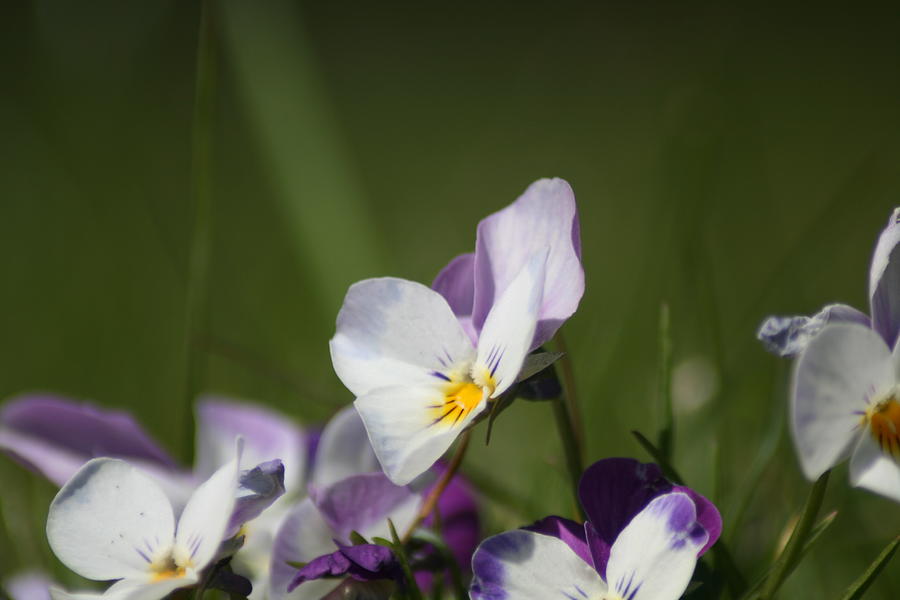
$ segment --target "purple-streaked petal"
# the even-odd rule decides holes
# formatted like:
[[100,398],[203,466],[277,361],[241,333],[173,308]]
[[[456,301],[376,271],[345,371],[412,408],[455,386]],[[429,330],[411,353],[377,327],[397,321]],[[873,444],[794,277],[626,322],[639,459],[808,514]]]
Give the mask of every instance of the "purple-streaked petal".
[[109,411],[54,395],[28,395],[15,398],[6,403],[0,411],[0,428],[8,433],[0,441],[0,446],[27,466],[33,468],[59,485],[63,484],[80,466],[92,458],[104,456],[143,460],[167,468],[173,468],[175,463],[128,414],[116,411]]
[[256,405],[211,397],[204,397],[196,404],[197,432],[195,471],[198,477],[204,480],[234,456],[234,439],[239,435],[245,440],[241,466],[249,467],[276,459],[284,460],[284,485],[286,490],[292,493],[301,492],[306,468],[306,440],[303,431],[289,418],[273,410]]
[[125,461],[108,458],[96,458],[88,462],[59,491],[51,504],[47,519],[47,537],[54,554],[70,569],[88,579],[99,580],[144,577],[155,553],[171,545],[175,534],[174,514],[168,499],[158,485],[149,477]]
[[368,438],[364,424],[356,409],[352,405],[344,408],[331,418],[322,431],[317,452],[317,457],[313,464],[311,484],[317,488],[322,489],[353,475],[382,471]]
[[252,469],[244,471],[240,475],[235,503],[229,523],[226,535],[226,539],[234,536],[243,524],[255,518],[284,494],[284,466],[280,460],[273,460],[256,466]]
[[593,598],[603,597],[608,588],[593,567],[580,558],[559,538],[523,530],[516,530],[499,534],[487,539],[478,547],[473,558],[472,566],[474,575],[470,590],[471,600],[546,600],[553,597],[562,600],[586,600]]
[[696,564],[699,550],[706,544],[708,534],[697,521],[694,503],[687,494],[669,493],[657,497],[638,513],[620,534],[612,546],[607,567],[607,581],[611,590],[616,592],[617,597],[627,600],[678,600],[688,585]]
[[475,253],[467,253],[458,256],[451,260],[436,276],[431,287],[443,296],[457,317],[472,316],[474,298],[475,262]]
[[358,581],[371,581],[381,579],[397,579],[401,574],[397,561],[393,554],[388,548],[373,544],[364,544],[353,546],[340,546],[337,551],[314,559],[298,571],[288,588],[289,593],[304,582],[325,577],[339,577],[348,576]]
[[676,485],[672,488],[671,492],[680,492],[689,496],[695,504],[696,514],[696,519],[708,534],[708,538],[706,543],[699,551],[698,556],[702,556],[714,545],[721,535],[722,529],[722,520],[720,512],[714,504],[704,496],[690,488]]
[[585,526],[568,519],[556,516],[548,516],[523,529],[558,538],[568,545],[576,555],[588,564],[593,564],[585,535]]
[[823,329],[810,343],[796,362],[791,390],[791,432],[804,474],[810,480],[814,480],[827,470],[848,456],[859,433],[858,425],[865,413],[870,397],[895,382],[891,353],[881,337],[871,329],[855,324],[833,324]]
[[482,220],[477,229],[475,268],[475,291],[473,309],[473,320],[476,330],[480,331],[493,305],[534,254],[549,249],[539,321],[531,347],[535,348],[551,338],[566,319],[575,312],[584,290],[584,272],[582,268],[579,223],[574,195],[568,183],[561,179],[542,179],[533,183],[514,203]]
[[[412,492],[408,487],[395,485],[382,473],[368,473],[349,477],[335,484],[321,489],[311,486],[310,497],[326,522],[330,526],[341,541],[347,541],[350,533],[356,531],[364,535],[372,529],[386,530],[386,520],[399,512],[405,513],[412,512],[421,500],[421,496]],[[405,525],[395,521],[395,525],[400,529]]]
[[17,574],[4,582],[3,587],[12,600],[50,600],[50,592],[51,580],[45,575],[41,573],[31,572]]
[[873,327],[885,340],[889,347],[894,347],[900,325],[900,244],[900,208],[895,208],[889,220],[888,225],[880,235],[871,263],[869,281],[869,292]]
[[829,323],[856,323],[869,327],[871,322],[868,316],[853,307],[843,304],[832,304],[826,306],[812,317],[800,316],[789,317],[773,316],[768,317],[761,325],[757,333],[757,337],[763,344],[767,351],[780,356],[793,356],[803,351],[812,339],[816,335]]

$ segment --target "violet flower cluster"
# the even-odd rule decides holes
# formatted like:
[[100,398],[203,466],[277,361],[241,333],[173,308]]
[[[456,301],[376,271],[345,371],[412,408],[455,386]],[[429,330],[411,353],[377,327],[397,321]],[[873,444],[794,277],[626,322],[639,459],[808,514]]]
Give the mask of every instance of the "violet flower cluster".
[[[330,349],[335,373],[356,399],[320,429],[302,428],[287,417],[256,405],[205,396],[196,403],[196,458],[193,468],[182,468],[128,415],[53,396],[23,396],[7,402],[0,413],[0,451],[61,487],[47,513],[47,538],[56,558],[83,579],[112,583],[103,591],[68,591],[39,573],[26,573],[5,583],[14,600],[78,599],[151,600],[213,590],[252,600],[367,598],[422,599],[423,592],[482,600],[678,600],[693,583],[715,596],[718,585],[694,574],[699,560],[720,538],[723,520],[714,504],[691,488],[669,482],[660,466],[625,458],[603,458],[585,469],[576,488],[584,522],[553,516],[482,539],[475,489],[458,473],[473,427],[490,416],[492,420],[518,396],[561,403],[561,387],[535,385],[536,377],[555,380],[554,355],[540,350],[578,308],[584,289],[579,217],[572,188],[560,178],[535,181],[515,202],[479,222],[474,252],[457,256],[439,272],[431,286],[391,277],[362,280],[350,287],[338,314]],[[774,353],[797,356],[792,388],[792,432],[805,475],[815,479],[849,455],[851,482],[900,501],[900,386],[897,341],[900,324],[900,213],[895,212],[877,245],[870,276],[871,318],[846,305],[829,305],[813,317],[769,318],[758,335]],[[746,597],[771,598],[809,533],[809,507],[760,595],[742,583]],[[571,417],[555,412],[575,480],[580,449]],[[641,438],[671,475],[666,454]]]

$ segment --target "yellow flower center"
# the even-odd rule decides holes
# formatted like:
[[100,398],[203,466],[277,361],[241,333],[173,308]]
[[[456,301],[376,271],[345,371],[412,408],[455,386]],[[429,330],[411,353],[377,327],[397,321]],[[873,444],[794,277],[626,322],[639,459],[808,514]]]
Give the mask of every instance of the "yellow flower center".
[[193,566],[189,558],[182,560],[176,559],[172,551],[168,551],[154,560],[150,565],[151,577],[151,581],[154,582],[171,579],[181,578],[185,576],[187,568]]
[[454,378],[445,384],[443,389],[444,397],[443,402],[431,406],[432,425],[452,426],[463,421],[482,401],[485,395],[483,388],[467,378],[460,380]]
[[900,403],[895,395],[892,394],[886,398],[871,405],[866,411],[863,422],[868,424],[871,434],[884,453],[892,456],[900,461]]

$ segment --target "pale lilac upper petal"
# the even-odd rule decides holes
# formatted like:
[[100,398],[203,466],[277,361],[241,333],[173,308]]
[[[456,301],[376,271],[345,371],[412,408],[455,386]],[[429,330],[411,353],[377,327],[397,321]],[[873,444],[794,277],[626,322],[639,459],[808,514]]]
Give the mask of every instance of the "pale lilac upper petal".
[[255,404],[245,403],[207,396],[199,400],[196,406],[197,432],[195,471],[200,479],[206,478],[234,457],[234,439],[240,435],[244,441],[242,467],[248,468],[276,459],[282,460],[284,467],[284,488],[293,494],[302,490],[307,462],[307,446],[304,432],[290,418],[275,411]]
[[353,531],[363,533],[373,528],[382,529],[388,519],[398,508],[409,504],[416,505],[421,501],[421,496],[412,492],[408,487],[394,485],[382,472],[351,476],[323,489],[311,487],[309,495],[326,522],[340,539],[345,542],[349,541],[348,536]]
[[832,304],[824,307],[812,317],[800,316],[789,317],[773,316],[768,317],[761,325],[757,333],[757,337],[769,352],[781,356],[793,356],[803,351],[813,337],[821,331],[826,324],[845,322],[862,324],[867,327],[871,326],[871,322],[868,316],[853,307],[843,304]]
[[888,225],[880,235],[871,263],[869,281],[869,290],[873,328],[882,336],[890,347],[894,346],[900,326],[900,245],[900,208],[896,208],[889,219]]
[[320,437],[315,459],[312,470],[311,484],[321,489],[353,475],[380,471],[380,466],[366,432],[365,426],[356,409],[351,405],[338,412],[325,426]]
[[12,600],[50,600],[50,591],[51,581],[45,574],[34,572],[27,572],[18,574],[8,579],[4,582],[3,587]]
[[561,179],[543,179],[535,182],[511,205],[481,221],[477,232],[475,266],[475,291],[473,309],[473,321],[476,330],[480,331],[493,305],[534,254],[549,249],[539,321],[532,347],[536,347],[551,338],[564,321],[575,312],[584,290],[584,272],[582,268],[579,224],[574,195],[568,183]]
[[457,317],[472,316],[474,298],[475,264],[475,253],[467,253],[458,256],[451,260],[436,276],[431,287],[443,296]]
[[9,400],[0,411],[0,448],[19,460],[26,466],[40,472],[60,486],[83,464],[92,458],[103,456],[137,459],[166,468],[173,468],[175,463],[167,453],[159,447],[130,415],[117,411],[107,410],[54,395],[25,395]]
[[796,363],[791,394],[791,431],[804,473],[812,481],[848,455],[859,433],[858,426],[871,396],[893,382],[894,378],[891,353],[881,337],[871,329],[855,324],[830,324],[813,338]]

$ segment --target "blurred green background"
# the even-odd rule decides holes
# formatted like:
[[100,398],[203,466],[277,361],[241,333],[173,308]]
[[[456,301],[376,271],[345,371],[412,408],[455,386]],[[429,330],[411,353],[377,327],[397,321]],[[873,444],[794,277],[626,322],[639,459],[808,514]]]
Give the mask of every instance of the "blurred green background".
[[[789,363],[766,354],[754,337],[765,315],[809,313],[834,300],[866,309],[868,262],[877,236],[900,197],[900,39],[897,7],[755,4],[745,9],[714,2],[593,2],[486,6],[481,3],[292,3],[281,1],[211,3],[217,71],[211,145],[211,197],[208,300],[199,317],[197,389],[266,403],[308,423],[320,422],[352,399],[332,372],[327,346],[345,288],[364,276],[393,275],[428,282],[453,255],[472,249],[477,220],[513,201],[530,182],[542,176],[563,176],[573,185],[580,207],[587,289],[579,311],[564,329],[574,362],[591,459],[620,454],[649,460],[629,434],[632,428],[652,435],[657,428],[658,318],[660,302],[671,305],[675,363],[676,463],[689,482],[716,501],[733,527],[742,497],[752,502],[727,539],[749,578],[760,573],[807,490],[783,426]],[[0,278],[0,391],[3,397],[42,389],[129,410],[171,451],[189,459],[185,337],[193,230],[191,147],[200,6],[182,1],[128,2],[8,2],[0,20]],[[519,402],[498,422],[490,448],[476,443],[463,469],[508,491],[513,503],[485,500],[489,531],[570,509],[564,466],[547,404]],[[823,508],[839,510],[838,521],[784,588],[784,598],[835,598],[900,530],[898,505],[847,485],[846,467],[836,472]],[[54,565],[42,529],[53,487],[1,458],[0,577],[27,567]],[[894,564],[867,597],[900,598],[900,569]],[[764,439],[778,443],[771,461],[758,454]]]

